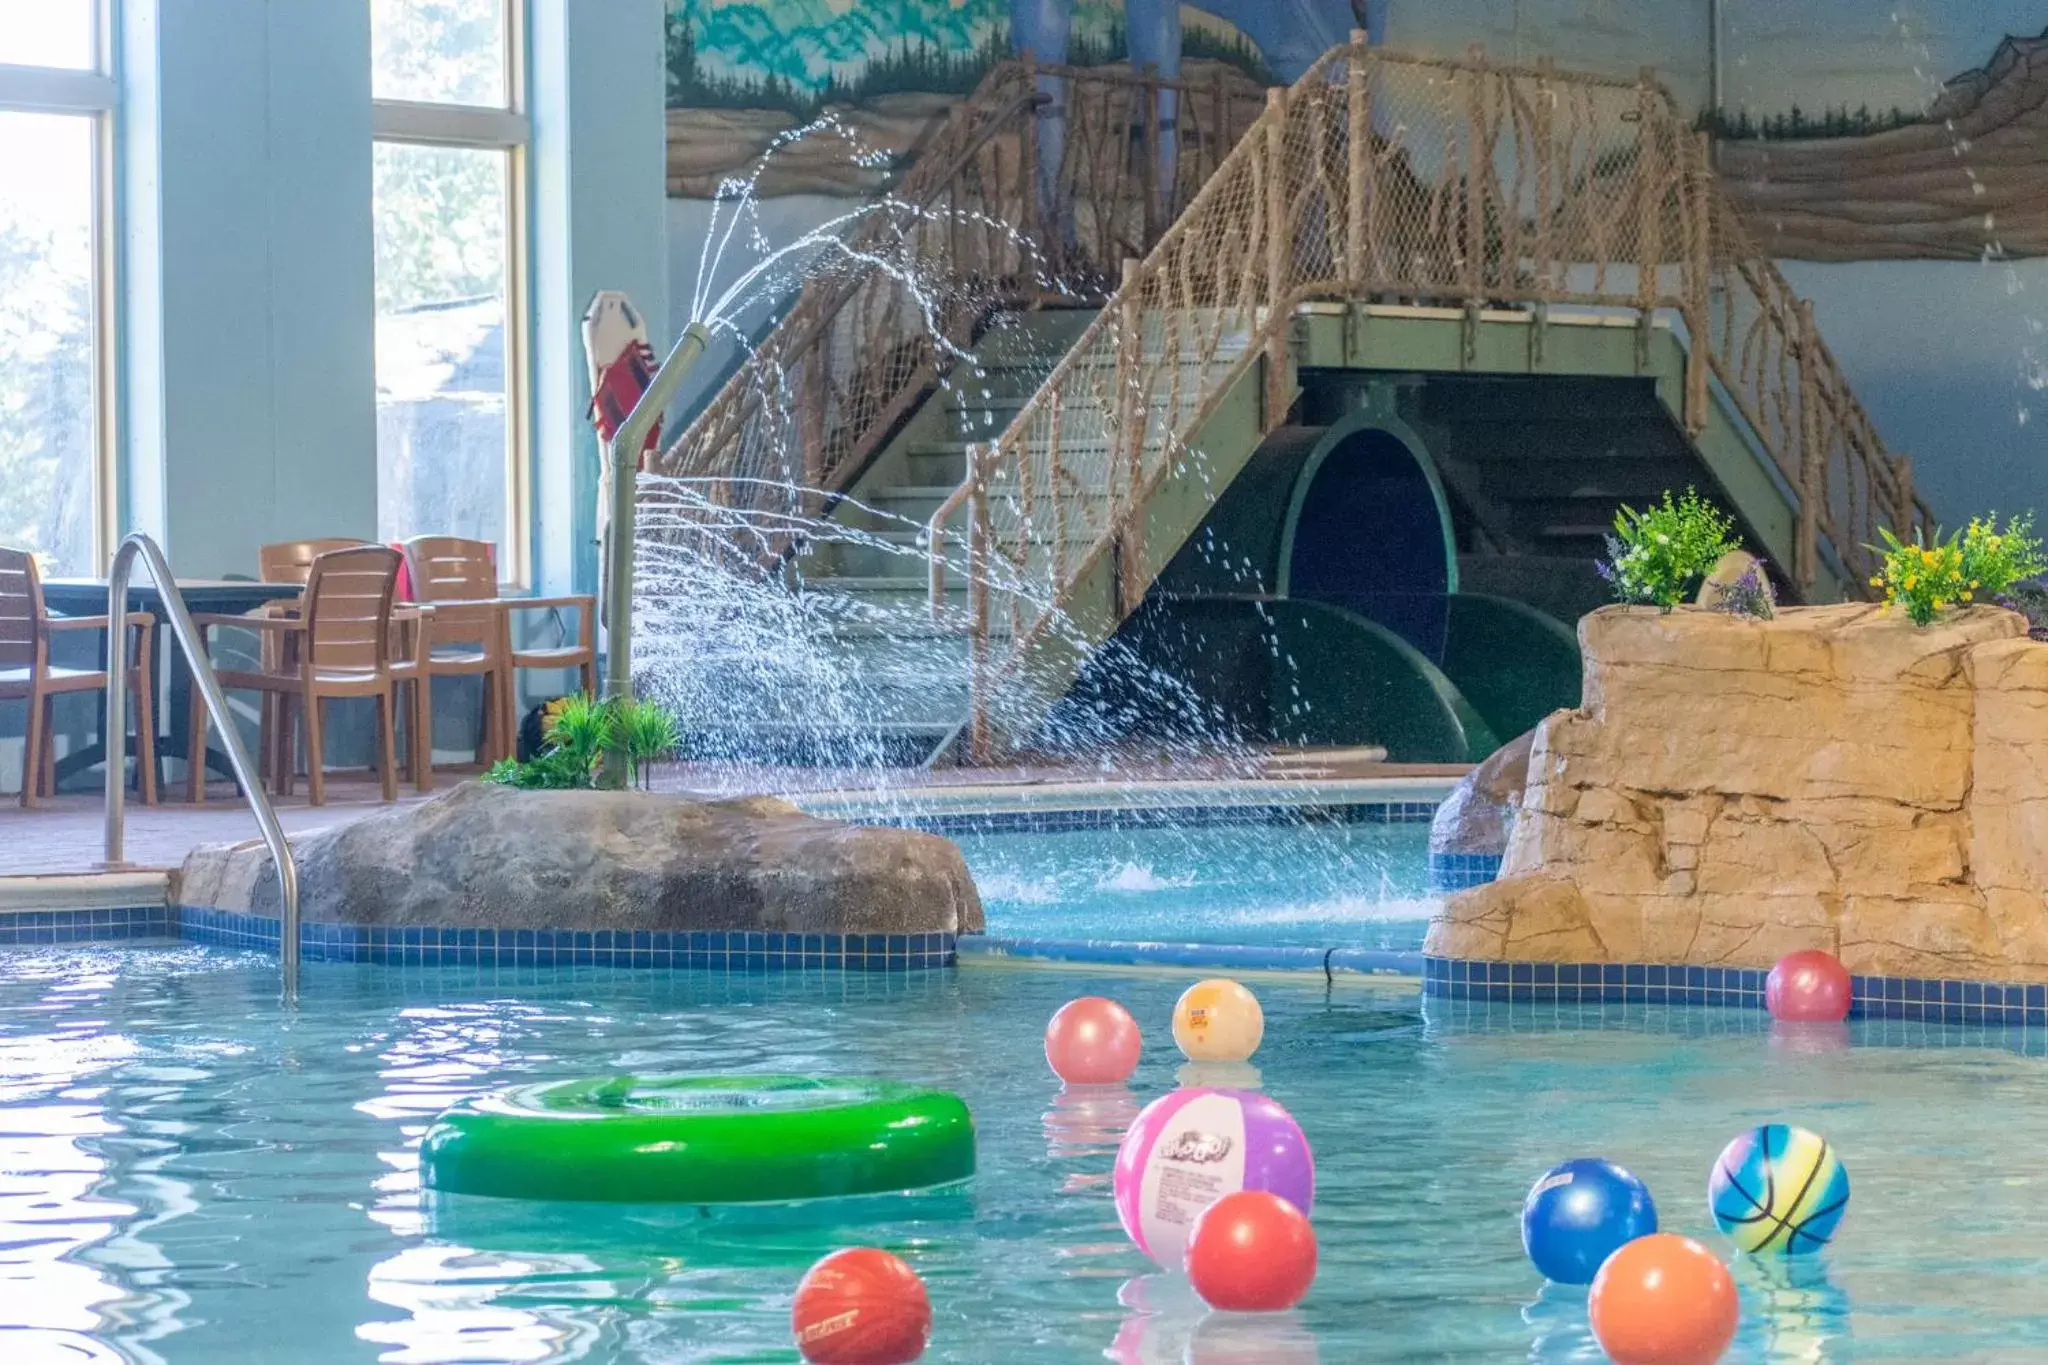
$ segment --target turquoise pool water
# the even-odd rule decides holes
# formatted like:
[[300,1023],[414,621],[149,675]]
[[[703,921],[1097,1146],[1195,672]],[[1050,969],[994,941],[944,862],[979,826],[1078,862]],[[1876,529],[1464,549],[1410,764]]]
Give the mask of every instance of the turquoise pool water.
[[1420,950],[1434,901],[1427,891],[1427,825],[1422,823],[1307,823],[957,836],[984,901],[991,936]]
[[[1705,1175],[1718,1148],[1742,1127],[1781,1116],[1824,1130],[1849,1162],[1856,1194],[1838,1244],[1796,1277],[1744,1263],[1741,1361],[2015,1361],[2048,1359],[2048,1301],[2042,1298],[2048,1098],[2042,1039],[1880,1021],[1793,1042],[1773,1037],[1761,1015],[1710,1010],[1419,1005],[1413,996],[1259,982],[1269,1019],[1261,1083],[1296,1114],[1318,1152],[1322,1276],[1299,1312],[1272,1320],[1206,1316],[1177,1278],[1150,1270],[1117,1230],[1107,1185],[1113,1142],[1139,1103],[1176,1083],[1165,1017],[1183,981],[981,967],[914,977],[663,977],[602,970],[526,976],[311,965],[300,1016],[280,1017],[270,959],[189,947],[0,953],[0,1361],[15,1362],[784,1362],[791,1288],[812,1258],[847,1240],[896,1247],[926,1275],[937,1310],[933,1361],[1218,1364],[1593,1360],[1581,1292],[1543,1288],[1520,1256],[1516,1218],[1527,1183],[1558,1158],[1595,1151],[1630,1164],[1651,1184],[1671,1228],[1703,1234]],[[848,1228],[701,1221],[682,1211],[472,1201],[450,1212],[422,1208],[412,1153],[431,1116],[460,1095],[522,1079],[712,1069],[883,1073],[957,1088],[977,1113],[982,1166],[970,1204]],[[1043,1019],[1084,989],[1122,997],[1149,1030],[1145,1062],[1131,1090],[1063,1097],[1038,1055]]]

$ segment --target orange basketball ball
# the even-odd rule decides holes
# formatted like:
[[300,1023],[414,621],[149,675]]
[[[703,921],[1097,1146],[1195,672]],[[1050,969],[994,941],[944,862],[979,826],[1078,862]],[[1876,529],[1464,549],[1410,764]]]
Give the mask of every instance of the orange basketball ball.
[[924,1283],[909,1265],[888,1251],[872,1248],[851,1248],[827,1255],[809,1270],[798,1287],[792,1311],[793,1329],[802,1358],[817,1365],[905,1365],[923,1354],[932,1326],[932,1311]]
[[1737,1291],[1726,1266],[1700,1242],[1676,1234],[1656,1233],[1630,1241],[1605,1260],[1592,1283],[1588,1305],[1592,1327],[1601,1346],[1617,1365],[1713,1365],[1727,1350],[1738,1326],[1739,1310]]

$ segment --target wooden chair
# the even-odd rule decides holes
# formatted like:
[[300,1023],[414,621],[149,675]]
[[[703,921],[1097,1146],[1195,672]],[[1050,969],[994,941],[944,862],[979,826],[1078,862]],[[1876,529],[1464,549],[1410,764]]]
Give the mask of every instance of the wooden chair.
[[517,739],[513,694],[514,666],[506,621],[506,601],[498,597],[493,547],[486,542],[443,536],[419,536],[403,543],[414,600],[432,610],[432,644],[424,663],[424,677],[477,677],[483,681],[483,717],[476,761],[481,764],[514,755]]
[[516,714],[517,702],[516,670],[528,668],[560,670],[575,669],[579,674],[582,692],[589,697],[597,696],[595,630],[597,601],[593,595],[580,594],[549,597],[521,597],[506,599],[508,633],[511,613],[529,610],[571,608],[577,612],[577,641],[573,644],[548,647],[522,648],[511,646],[510,653],[515,682],[510,690],[512,709]]
[[[372,543],[357,538],[338,537],[273,543],[259,547],[259,582],[305,586],[314,559],[327,552]],[[277,695],[265,693],[262,703],[264,710],[261,731],[268,739],[261,755],[262,769],[274,787],[287,783],[279,765],[296,763],[295,756],[277,740],[288,731],[276,714],[282,702]],[[285,637],[264,631],[261,638],[261,668],[268,673],[285,671],[284,661],[278,656]],[[291,616],[299,610],[296,602],[277,601],[265,604],[249,614],[267,616]]]
[[[407,665],[393,666],[393,598],[400,559],[398,553],[383,546],[366,545],[327,552],[313,560],[297,616],[195,615],[201,651],[210,658],[210,630],[218,625],[273,632],[279,644],[263,656],[281,661],[277,670],[216,670],[221,687],[277,695],[276,723],[285,728],[284,751],[289,752],[296,718],[303,714],[311,803],[324,804],[324,703],[333,698],[363,697],[375,699],[378,714],[380,787],[383,800],[396,800],[394,693]],[[202,754],[206,745],[208,716],[198,689],[194,688],[190,721],[192,753]],[[188,799],[196,803],[205,800],[204,761],[188,764]],[[272,778],[281,795],[289,793],[292,763]]]
[[[109,683],[107,670],[82,669],[49,662],[50,637],[60,632],[109,629],[108,617],[56,617],[46,611],[37,567],[32,554],[0,547],[0,699],[25,700],[28,704],[20,801],[23,807],[34,807],[41,794],[54,794],[53,700],[60,694],[105,690]],[[145,805],[157,804],[155,715],[152,688],[154,618],[149,613],[127,613],[122,627],[137,630],[137,643],[125,683],[135,694],[137,782]],[[108,781],[125,781],[125,774],[108,773]]]
[[[394,602],[393,617],[395,628],[391,665],[396,689],[412,687],[411,704],[408,708],[395,696],[398,713],[406,717],[406,755],[409,778],[420,792],[431,789],[431,693],[427,676],[416,665],[424,651],[429,610]],[[329,538],[267,544],[258,549],[261,582],[306,584],[315,558],[332,551],[375,544],[358,538]],[[291,738],[289,729],[266,714],[265,723],[272,742],[265,746],[264,762],[272,781],[288,792],[293,776],[282,765],[296,765],[295,751],[284,740]],[[294,615],[299,609],[297,602],[277,602],[258,610],[264,615]],[[280,662],[266,658],[265,670],[278,671]],[[274,709],[283,703],[267,695],[266,706]],[[265,633],[265,645],[279,644],[279,638]]]

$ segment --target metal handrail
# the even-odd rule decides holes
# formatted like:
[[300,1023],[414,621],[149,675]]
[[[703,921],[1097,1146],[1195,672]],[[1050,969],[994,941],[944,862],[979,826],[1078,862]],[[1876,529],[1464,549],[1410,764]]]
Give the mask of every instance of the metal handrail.
[[[148,535],[137,531],[124,538],[113,559],[108,586],[108,665],[104,741],[106,756],[105,863],[114,867],[123,864],[127,694],[124,680],[128,671],[127,593],[135,559],[142,558],[157,585],[168,622],[189,663],[194,680],[220,733],[233,771],[248,799],[276,869],[280,889],[281,911],[279,947],[283,1004],[297,1004],[300,958],[300,912],[296,863],[277,816],[242,740],[201,640],[162,551]],[[205,763],[204,752],[188,756],[188,762]]]

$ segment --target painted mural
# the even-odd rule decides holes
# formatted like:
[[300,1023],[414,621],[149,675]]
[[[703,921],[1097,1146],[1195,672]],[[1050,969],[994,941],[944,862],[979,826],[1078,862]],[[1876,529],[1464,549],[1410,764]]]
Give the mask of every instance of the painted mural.
[[993,65],[1014,50],[1076,65],[1148,62],[1168,75],[1222,62],[1259,81],[1287,81],[1359,26],[1404,49],[1460,54],[1476,43],[1498,59],[1525,63],[1538,57],[1623,74],[1652,67],[1723,141],[1722,168],[1781,255],[1805,260],[1964,259],[2048,252],[2048,0],[1947,0],[1910,9],[1845,0],[1721,0],[1723,72],[1718,111],[1709,61],[1710,0],[1435,0],[1197,0],[677,0],[670,10],[668,45],[672,193],[705,197],[780,135],[829,111],[884,159],[857,167],[831,139],[779,158],[763,192],[857,194],[871,189]]
[[[886,183],[993,64],[1015,50],[1077,65],[1129,63],[1207,80],[1213,70],[1250,84],[1290,80],[1358,26],[1393,48],[1450,56],[1480,44],[1495,60],[1557,63],[1626,77],[1649,67],[1717,138],[1720,170],[1762,241],[1780,257],[1893,448],[1913,453],[1920,482],[1938,507],[2048,505],[2048,449],[2042,438],[2048,378],[2048,0],[1221,0],[672,0],[668,44],[671,193],[682,211],[752,164],[774,139],[824,114],[841,122],[847,137],[814,139],[779,155],[758,188],[802,217],[804,196],[868,195]],[[872,155],[849,157],[849,139]]]

